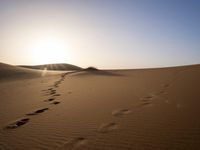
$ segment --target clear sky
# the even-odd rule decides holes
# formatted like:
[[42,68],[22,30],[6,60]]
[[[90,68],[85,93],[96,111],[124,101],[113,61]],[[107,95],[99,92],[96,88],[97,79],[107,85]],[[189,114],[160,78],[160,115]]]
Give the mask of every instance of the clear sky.
[[171,66],[191,64],[195,64],[200,63],[200,0],[0,0],[0,62],[19,65],[24,64],[32,65],[44,63],[58,63],[62,62],[74,64],[82,67],[93,66],[101,68],[135,68],[154,67]]

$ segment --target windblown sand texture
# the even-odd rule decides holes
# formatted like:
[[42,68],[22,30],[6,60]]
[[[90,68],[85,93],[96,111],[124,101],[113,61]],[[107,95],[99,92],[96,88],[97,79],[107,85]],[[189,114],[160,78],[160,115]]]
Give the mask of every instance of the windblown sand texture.
[[69,72],[47,72],[44,77],[40,71],[0,64],[0,150],[102,150],[185,150],[196,150],[200,149],[200,121],[199,117],[200,111],[200,65],[154,69],[117,70],[113,71],[91,70],[85,70]]

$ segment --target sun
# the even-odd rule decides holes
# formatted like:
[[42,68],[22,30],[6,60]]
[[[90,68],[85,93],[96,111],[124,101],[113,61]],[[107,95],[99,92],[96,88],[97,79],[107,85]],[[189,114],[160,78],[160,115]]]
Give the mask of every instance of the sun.
[[69,57],[69,53],[67,44],[61,39],[53,37],[41,37],[43,38],[39,38],[32,43],[31,50],[31,55],[34,62],[38,64],[43,64],[58,63],[62,63],[66,62],[68,57]]

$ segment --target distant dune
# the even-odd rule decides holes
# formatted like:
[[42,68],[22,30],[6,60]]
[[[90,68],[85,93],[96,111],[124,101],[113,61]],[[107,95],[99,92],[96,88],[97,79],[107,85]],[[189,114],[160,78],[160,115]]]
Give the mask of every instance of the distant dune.
[[[38,70],[30,69],[22,67],[10,65],[2,63],[0,63],[0,81],[5,81],[19,79],[24,79],[28,78],[41,77],[43,73],[43,71],[42,70]],[[47,72],[48,76],[50,74],[56,74],[56,72]]]
[[51,72],[57,73],[52,75],[40,76],[44,71],[12,66],[4,64],[0,64],[0,78],[6,81],[0,84],[0,150],[109,150],[199,150],[200,146],[200,121],[199,117],[200,111],[200,65],[151,69],[109,70],[99,70],[93,67],[77,71],[47,71],[47,74]]
[[27,77],[32,77],[39,76],[40,73],[37,71],[24,68],[10,65],[2,63],[0,63],[0,80],[7,79],[11,79]]
[[22,67],[32,69],[37,69],[44,70],[46,68],[48,70],[55,70],[66,71],[75,70],[79,70],[83,69],[79,67],[71,64],[46,64],[42,65],[28,66],[19,66]]

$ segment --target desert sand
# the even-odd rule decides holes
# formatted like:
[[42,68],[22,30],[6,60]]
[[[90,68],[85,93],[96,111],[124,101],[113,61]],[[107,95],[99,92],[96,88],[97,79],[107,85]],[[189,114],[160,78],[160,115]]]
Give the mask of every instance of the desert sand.
[[59,70],[57,71],[62,70],[62,71],[65,70],[63,71],[72,70],[79,70],[83,69],[79,67],[71,64],[66,64],[62,63],[64,64],[48,64],[42,65],[28,66],[24,65],[26,66],[18,66],[20,67],[32,69],[38,69],[42,70],[46,68],[46,69],[51,70]]
[[200,111],[200,65],[195,65],[179,67],[148,69],[116,70],[85,70],[70,72],[46,72],[28,69],[2,64],[1,63],[0,71],[0,150],[72,150],[76,149],[81,150],[179,150],[196,150],[200,149],[200,121],[199,117]]

